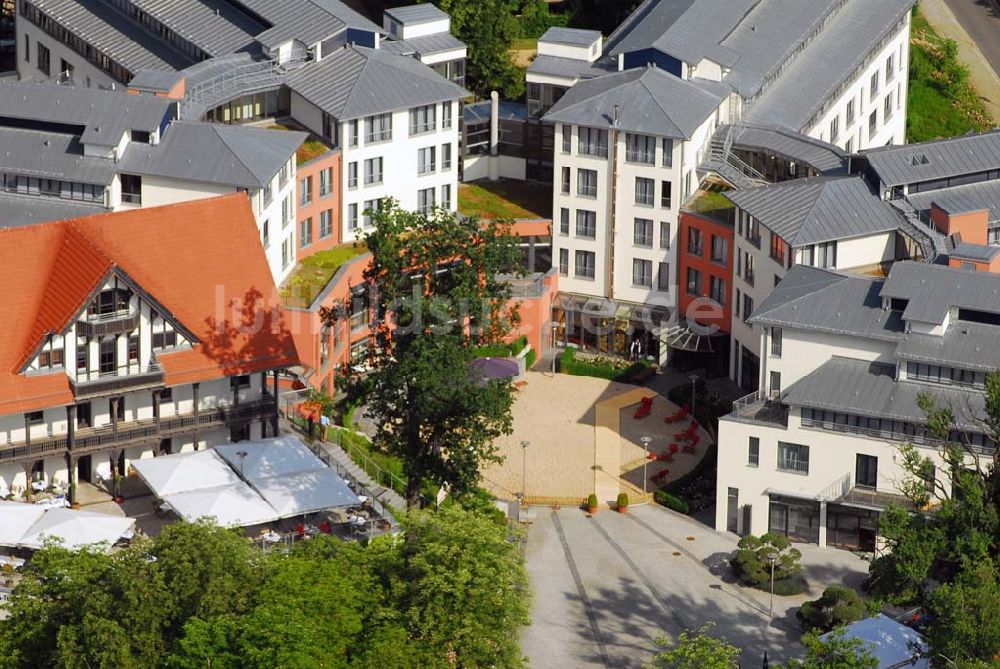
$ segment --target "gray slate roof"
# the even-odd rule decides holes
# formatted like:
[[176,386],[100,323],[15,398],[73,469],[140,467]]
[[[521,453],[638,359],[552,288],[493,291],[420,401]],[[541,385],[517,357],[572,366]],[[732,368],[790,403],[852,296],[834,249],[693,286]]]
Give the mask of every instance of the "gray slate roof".
[[106,186],[111,183],[116,173],[115,161],[105,158],[85,156],[78,137],[72,134],[9,128],[0,128],[0,164],[7,171],[25,176],[62,179]]
[[[426,56],[461,49],[466,49],[466,44],[450,33],[440,33],[426,36],[408,39],[403,42],[414,53],[419,56]],[[393,42],[386,41],[381,44],[379,48],[383,48],[389,44],[393,44]]]
[[728,36],[722,41],[723,45],[740,55],[725,80],[745,98],[750,98],[756,95],[767,77],[783,65],[812,32],[841,4],[841,0],[762,0],[753,7]]
[[593,127],[607,127],[611,126],[614,106],[619,104],[619,128],[628,131],[688,140],[697,128],[717,109],[729,91],[724,84],[695,79],[683,80],[655,67],[626,70],[578,82],[544,116],[545,121]]
[[596,30],[588,30],[554,26],[547,29],[545,33],[537,41],[542,42],[581,47],[588,47],[602,38],[601,32]]
[[[311,45],[343,32],[347,27],[346,22],[318,4],[304,0],[296,0],[292,2],[276,3],[272,0],[250,0],[246,4],[266,16],[270,15],[274,25],[256,35],[256,40],[268,48],[274,48],[293,39],[298,40],[304,44]],[[276,9],[282,5],[286,7],[280,16],[274,16]]]
[[891,206],[873,194],[862,178],[856,177],[821,177],[801,179],[764,186],[725,192],[726,197],[788,243],[794,247],[828,241],[871,235],[898,229],[901,222],[900,214]]
[[173,102],[164,98],[126,94],[79,87],[29,83],[1,82],[0,87],[0,117],[66,124],[83,128],[81,142],[104,146],[116,146],[125,130],[132,129],[148,131],[155,130],[172,110]]
[[548,75],[574,79],[581,78],[591,78],[613,72],[617,70],[616,64],[603,61],[592,63],[582,60],[544,55],[536,55],[526,71],[531,74]]
[[144,69],[135,73],[135,74],[128,84],[128,88],[148,92],[166,92],[173,88],[183,76],[180,71],[149,69]]
[[773,152],[802,163],[807,164],[826,175],[834,175],[847,171],[847,158],[845,152],[837,146],[821,141],[794,131],[771,126],[748,126],[742,126],[741,132],[734,137],[733,144],[735,148],[755,149]]
[[955,247],[950,256],[958,259],[984,262],[988,262],[994,259],[1000,252],[1000,246],[993,246],[960,242]]
[[0,228],[6,228],[57,220],[61,220],[109,212],[102,205],[86,203],[56,198],[0,193]]
[[898,312],[883,309],[879,295],[883,281],[869,276],[841,273],[803,265],[795,265],[756,309],[748,321],[753,324],[788,327],[834,334],[855,336],[884,341],[897,341],[902,337],[904,328]]
[[696,64],[705,58],[729,67],[738,61],[738,53],[720,44],[724,37],[731,32],[757,0],[646,0],[609,36],[605,51],[613,56],[630,52],[653,48],[691,64]]
[[869,51],[892,27],[899,18],[908,13],[916,0],[848,0],[847,5],[834,15],[820,34],[787,66],[778,79],[763,92],[750,108],[746,118],[751,123],[774,124],[800,131],[808,130],[806,125],[863,61]]
[[886,147],[865,152],[864,157],[883,183],[888,186],[892,186],[926,181],[991,170],[1000,169],[1000,129],[988,132],[895,147]]
[[1000,275],[949,268],[945,266],[911,261],[900,261],[893,264],[882,290],[882,297],[905,299],[909,301],[903,315],[904,319],[937,324],[942,323],[950,308],[963,308],[1000,314]]
[[181,69],[192,63],[192,59],[162,42],[150,38],[145,31],[122,15],[112,10],[101,0],[27,0],[74,34],[85,38],[88,43],[133,73],[143,68],[166,69]]
[[914,333],[907,334],[896,348],[896,354],[900,359],[931,364],[954,366],[960,368],[988,372],[1000,368],[1000,327],[965,321],[957,322],[953,321],[943,336],[929,335]]
[[[373,33],[382,33],[382,28],[357,11],[356,11],[340,0],[300,0],[307,3],[317,5],[344,23],[350,28]],[[253,3],[258,4],[271,3],[272,8],[274,5],[273,0],[243,0],[247,4]]]
[[292,156],[308,135],[299,131],[265,130],[233,125],[177,121],[170,125],[158,146],[130,146],[119,165],[122,172],[182,179],[193,181],[257,188],[266,185]]
[[995,180],[925,192],[917,193],[906,196],[906,200],[916,209],[922,211],[927,211],[931,209],[931,204],[935,203],[947,212],[952,213],[961,213],[981,210],[985,209],[989,210],[989,220],[1000,222],[1000,178]]
[[450,100],[458,100],[469,95],[468,91],[437,74],[434,70],[412,58],[356,46],[347,46],[336,51],[317,63],[311,63],[297,69],[285,80],[289,88],[340,121]]
[[448,18],[448,14],[441,10],[431,3],[427,3],[387,9],[383,12],[388,16],[405,25],[414,25],[436,21]]
[[[983,394],[979,391],[969,391],[943,386],[930,389],[923,384],[894,380],[894,366],[841,357],[833,357],[813,372],[794,383],[781,394],[781,400],[793,406],[809,407],[923,424],[926,418],[917,403],[917,394],[929,391],[943,404],[950,404],[955,411],[956,423],[959,428],[981,430],[972,417],[983,416]],[[967,411],[971,407],[971,417]]]
[[195,3],[188,0],[129,0],[137,7],[156,19],[182,37],[214,56],[236,51],[252,43],[255,36],[269,27],[224,0],[199,0]]

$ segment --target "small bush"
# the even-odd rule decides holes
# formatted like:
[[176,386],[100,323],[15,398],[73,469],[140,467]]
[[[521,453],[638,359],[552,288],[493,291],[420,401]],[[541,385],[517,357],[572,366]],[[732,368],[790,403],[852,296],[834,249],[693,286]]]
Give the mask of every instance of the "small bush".
[[560,369],[564,374],[602,378],[619,382],[627,382],[640,372],[651,365],[648,361],[642,360],[632,363],[626,366],[618,361],[609,359],[581,360],[576,360],[576,349],[568,348],[563,352],[560,362]]
[[852,623],[862,619],[866,611],[866,607],[860,596],[853,589],[842,586],[836,585],[826,588],[819,599],[805,602],[795,614],[806,632],[815,629],[825,632],[838,626]]
[[658,490],[654,492],[654,500],[659,504],[675,511],[685,514],[690,514],[690,507],[687,501],[676,495],[666,490]]
[[791,546],[786,536],[773,533],[767,533],[759,537],[751,535],[742,538],[738,544],[738,550],[730,563],[737,578],[746,584],[769,589],[771,578],[771,564],[766,556],[770,550],[776,550],[779,556],[774,565],[775,592],[778,593],[777,581],[786,581],[800,576],[802,568],[800,563],[801,553]]
[[[780,596],[795,596],[803,594],[808,590],[808,582],[803,576],[797,576],[792,578],[781,580],[775,580],[774,587],[774,594]],[[770,585],[769,583],[759,586],[754,586],[761,590],[768,590]]]
[[598,500],[597,495],[593,493],[588,496],[587,500],[587,504],[588,508],[593,508],[591,509],[597,508],[598,504]]
[[616,501],[617,507],[621,509],[629,507],[629,496],[625,493],[619,493]]
[[534,365],[537,360],[537,355],[534,348],[527,353],[525,357],[526,369],[531,369]]

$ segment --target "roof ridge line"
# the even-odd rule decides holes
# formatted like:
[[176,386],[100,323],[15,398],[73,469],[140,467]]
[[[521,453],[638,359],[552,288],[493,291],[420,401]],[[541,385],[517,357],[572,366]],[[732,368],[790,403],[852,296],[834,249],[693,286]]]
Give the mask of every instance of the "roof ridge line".
[[216,124],[208,124],[213,130],[219,139],[229,150],[239,164],[255,179],[257,179],[256,175],[252,169],[247,165],[223,135],[219,133],[220,124]]

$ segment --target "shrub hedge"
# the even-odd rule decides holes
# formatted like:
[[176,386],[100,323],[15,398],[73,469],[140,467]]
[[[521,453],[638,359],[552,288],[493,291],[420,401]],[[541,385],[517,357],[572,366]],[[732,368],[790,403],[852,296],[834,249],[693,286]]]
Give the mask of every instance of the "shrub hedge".
[[650,367],[650,363],[645,360],[637,361],[625,367],[618,367],[602,361],[580,360],[576,359],[576,348],[567,348],[563,353],[560,360],[560,369],[564,374],[602,378],[619,382],[628,382],[637,374]]
[[690,509],[689,504],[682,498],[664,489],[654,491],[654,499],[656,503],[678,512],[685,514],[690,514]]

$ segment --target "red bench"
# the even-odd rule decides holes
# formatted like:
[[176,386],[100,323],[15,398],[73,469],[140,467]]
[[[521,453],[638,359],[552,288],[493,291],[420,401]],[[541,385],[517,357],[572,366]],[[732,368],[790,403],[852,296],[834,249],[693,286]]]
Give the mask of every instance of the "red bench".
[[641,401],[639,408],[635,411],[634,416],[635,419],[639,419],[644,418],[650,414],[652,407],[652,397],[644,397]]

